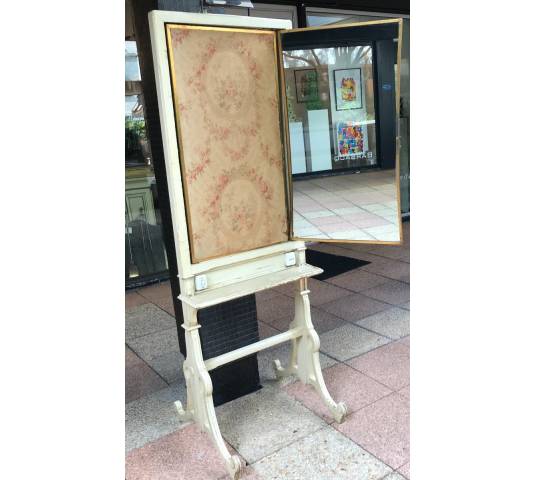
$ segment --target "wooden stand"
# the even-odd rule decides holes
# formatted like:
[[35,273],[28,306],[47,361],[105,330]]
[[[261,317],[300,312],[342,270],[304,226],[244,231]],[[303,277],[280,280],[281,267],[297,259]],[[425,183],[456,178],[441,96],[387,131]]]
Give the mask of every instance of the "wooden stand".
[[[347,413],[347,407],[343,402],[337,403],[333,400],[326,387],[322,373],[319,358],[319,337],[311,321],[309,294],[307,287],[307,277],[319,273],[323,270],[304,264],[300,270],[301,278],[292,280],[295,284],[295,314],[288,331],[207,360],[203,358],[197,320],[197,312],[200,305],[209,306],[218,303],[217,292],[212,291],[210,297],[203,293],[189,297],[180,297],[183,302],[184,323],[182,326],[185,330],[187,355],[184,365],[184,372],[187,388],[187,403],[185,409],[180,401],[175,402],[182,421],[194,420],[202,430],[208,433],[225,461],[228,473],[233,480],[238,479],[244,467],[239,457],[229,453],[220,431],[212,398],[212,383],[208,372],[219,366],[290,340],[293,344],[287,367],[283,368],[279,359],[274,359],[274,369],[278,379],[290,375],[297,375],[302,382],[313,385],[336,421],[342,423]],[[241,286],[246,290],[261,291],[260,285],[264,283],[270,288],[279,284],[289,283],[282,277],[292,278],[298,273],[294,268],[280,272],[280,283],[274,284],[273,274],[270,278],[256,278]],[[221,302],[229,300],[229,292],[222,288],[222,297]]]
[[[306,264],[304,241],[291,239],[268,246],[193,263],[191,256],[181,169],[174,110],[165,29],[167,23],[276,30],[291,29],[292,23],[288,20],[222,15],[206,15],[178,12],[152,11],[149,15],[149,20],[165,161],[167,181],[175,242],[183,313],[186,345],[186,359],[183,366],[187,389],[186,407],[176,401],[177,408],[182,420],[192,420],[208,433],[225,461],[231,479],[237,479],[244,467],[239,457],[228,452],[219,428],[212,396],[212,382],[208,371],[287,341],[292,341],[291,354],[285,369],[277,358],[274,362],[275,376],[297,375],[302,382],[313,385],[337,422],[342,422],[348,412],[344,403],[335,403],[326,388],[319,361],[319,336],[312,325],[307,278],[322,273],[322,269]],[[203,359],[197,316],[198,310],[288,283],[295,283],[295,314],[288,331],[209,359]]]

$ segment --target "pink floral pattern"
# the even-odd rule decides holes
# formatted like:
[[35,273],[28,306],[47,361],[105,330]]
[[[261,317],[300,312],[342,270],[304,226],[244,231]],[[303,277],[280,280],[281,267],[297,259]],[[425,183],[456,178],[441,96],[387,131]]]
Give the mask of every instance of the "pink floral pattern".
[[171,27],[171,56],[175,79],[174,98],[179,114],[183,179],[188,219],[192,262],[196,263],[207,259],[244,251],[288,240],[288,223],[285,190],[285,177],[282,167],[283,153],[280,134],[279,101],[277,86],[277,64],[274,47],[275,33],[268,31],[236,32],[214,29],[197,29],[184,25]]

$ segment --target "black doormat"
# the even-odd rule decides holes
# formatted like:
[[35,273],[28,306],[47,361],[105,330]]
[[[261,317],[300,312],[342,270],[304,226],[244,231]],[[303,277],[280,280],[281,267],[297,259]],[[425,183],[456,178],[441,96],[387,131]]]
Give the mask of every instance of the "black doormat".
[[324,280],[332,277],[363,266],[369,264],[370,262],[365,261],[348,257],[331,254],[308,249],[306,251],[306,260],[308,264],[321,268],[325,271],[323,273],[312,278],[320,280]]

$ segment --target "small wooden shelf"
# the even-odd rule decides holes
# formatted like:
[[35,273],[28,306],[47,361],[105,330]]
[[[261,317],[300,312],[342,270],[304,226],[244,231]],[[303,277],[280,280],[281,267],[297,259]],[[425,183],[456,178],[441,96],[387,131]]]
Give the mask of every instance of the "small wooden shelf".
[[280,285],[298,280],[302,278],[311,277],[322,273],[323,269],[307,264],[294,267],[289,267],[281,271],[264,275],[233,284],[218,288],[201,291],[191,296],[181,294],[178,298],[182,301],[196,309],[202,309],[264,290]]

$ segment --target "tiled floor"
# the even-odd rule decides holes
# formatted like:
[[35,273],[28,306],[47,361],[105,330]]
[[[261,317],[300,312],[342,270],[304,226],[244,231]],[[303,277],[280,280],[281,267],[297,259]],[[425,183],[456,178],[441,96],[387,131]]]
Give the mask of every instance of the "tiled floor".
[[[258,353],[262,390],[216,408],[222,433],[230,449],[242,457],[248,464],[244,480],[402,480],[410,478],[409,455],[409,364],[410,348],[409,323],[409,224],[403,224],[405,245],[401,247],[332,244],[314,245],[315,249],[369,261],[368,265],[324,281],[311,280],[312,317],[320,335],[321,349],[320,360],[327,386],[336,401],[346,401],[350,414],[342,425],[334,422],[312,388],[292,379],[277,382],[271,368],[272,359],[278,358],[284,362],[289,353],[289,343]],[[193,424],[179,422],[173,403],[178,399],[184,401],[186,392],[182,370],[183,357],[179,352],[169,284],[165,283],[126,293],[126,480],[200,479],[227,479],[224,466],[209,438]],[[293,312],[292,289],[285,286],[257,295],[260,337],[271,336],[287,329]]]
[[295,235],[302,238],[314,238],[393,241],[399,239],[399,228],[397,212],[396,191],[394,179],[394,171],[371,171],[357,174],[297,180],[293,184],[293,226]]

